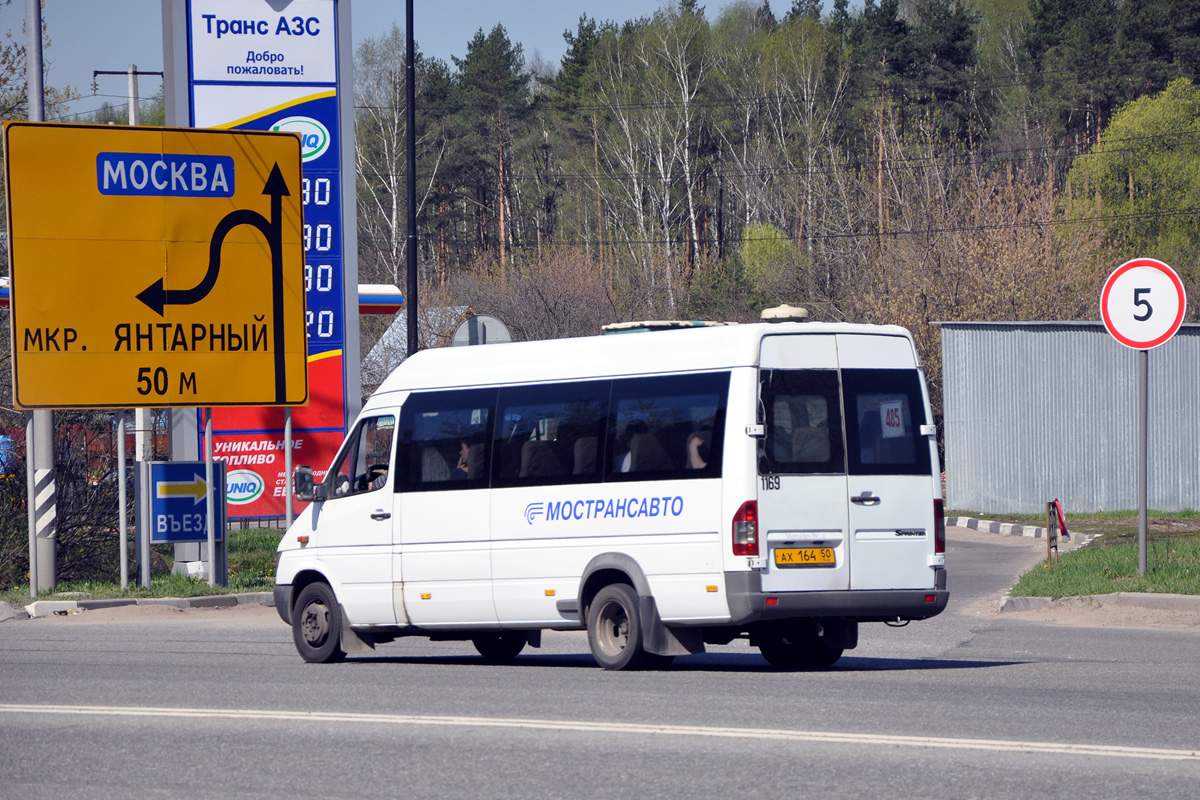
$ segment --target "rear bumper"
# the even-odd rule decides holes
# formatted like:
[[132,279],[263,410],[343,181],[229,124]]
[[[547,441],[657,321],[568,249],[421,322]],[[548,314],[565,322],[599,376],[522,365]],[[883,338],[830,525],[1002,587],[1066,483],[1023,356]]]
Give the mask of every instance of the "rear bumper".
[[[796,619],[836,618],[862,622],[927,619],[940,614],[948,603],[949,591],[945,589],[944,571],[939,571],[937,588],[923,589],[851,590],[799,592],[762,592],[759,572],[725,572],[726,590],[733,623],[738,625],[751,622]],[[767,597],[774,598],[774,604],[767,605]]]

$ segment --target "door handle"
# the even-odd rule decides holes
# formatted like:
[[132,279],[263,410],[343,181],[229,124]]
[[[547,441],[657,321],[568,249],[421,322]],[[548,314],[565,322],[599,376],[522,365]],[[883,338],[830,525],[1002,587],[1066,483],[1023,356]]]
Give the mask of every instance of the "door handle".
[[386,520],[390,518],[391,514],[382,510],[377,510],[371,514],[371,519],[379,521]]
[[865,492],[861,495],[853,496],[850,498],[853,503],[866,506],[873,506],[881,503],[881,498],[870,492]]

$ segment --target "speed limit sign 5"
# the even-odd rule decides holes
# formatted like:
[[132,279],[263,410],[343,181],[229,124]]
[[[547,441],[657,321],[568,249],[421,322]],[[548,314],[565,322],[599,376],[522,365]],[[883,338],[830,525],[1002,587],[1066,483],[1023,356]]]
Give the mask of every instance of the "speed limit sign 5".
[[1106,328],[1117,341],[1131,348],[1142,350],[1152,349],[1166,342],[1178,331],[1186,312],[1186,297],[1183,285],[1177,273],[1165,263],[1149,258],[1139,258],[1128,261],[1113,271],[1106,281],[1101,294],[1100,310]]

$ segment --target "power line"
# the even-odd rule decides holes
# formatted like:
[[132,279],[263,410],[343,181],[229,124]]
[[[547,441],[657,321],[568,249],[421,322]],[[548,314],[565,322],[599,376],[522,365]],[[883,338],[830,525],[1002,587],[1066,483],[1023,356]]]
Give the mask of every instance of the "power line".
[[[1200,215],[1200,206],[1165,211],[1102,215],[1072,218],[1035,220],[1017,222],[901,229],[836,233],[815,233],[801,236],[782,232],[778,236],[760,237],[728,237],[739,242],[762,241],[805,241],[862,240],[891,239],[910,236],[927,236],[956,233],[976,233],[988,231],[1057,227],[1073,225],[1126,222],[1150,219]],[[673,238],[621,239],[620,245],[682,245],[690,240],[686,237]],[[562,246],[583,246],[596,243],[588,240],[554,238],[554,244]],[[357,240],[377,244],[393,245],[387,239],[360,234]],[[715,241],[714,236],[700,241],[710,243]]]
[[[694,177],[713,176],[719,179],[796,177],[800,176],[825,177],[846,172],[875,171],[880,168],[889,173],[904,171],[912,173],[925,169],[957,167],[975,169],[1029,162],[1031,155],[1039,160],[1071,161],[1090,155],[1139,155],[1138,151],[1129,146],[1114,148],[1113,143],[1129,145],[1140,142],[1158,142],[1200,146],[1200,130],[1181,131],[1106,139],[1100,145],[1085,153],[1071,153],[1052,146],[1036,146],[989,152],[986,157],[937,155],[875,158],[867,155],[859,159],[833,160],[820,158],[816,167],[802,165],[732,168],[728,159],[717,159],[715,168],[710,163],[694,170]],[[509,169],[505,174],[514,181],[544,180],[548,182],[593,185],[597,178],[595,172],[548,172],[544,174]],[[618,182],[635,178],[646,181],[662,179],[661,173],[648,168],[639,171],[603,169],[599,175],[601,182]],[[370,167],[363,175],[367,178],[385,178],[401,181],[405,174]],[[420,181],[426,182],[435,175],[429,173],[418,173]],[[681,171],[677,167],[671,171],[674,178],[682,178]]]

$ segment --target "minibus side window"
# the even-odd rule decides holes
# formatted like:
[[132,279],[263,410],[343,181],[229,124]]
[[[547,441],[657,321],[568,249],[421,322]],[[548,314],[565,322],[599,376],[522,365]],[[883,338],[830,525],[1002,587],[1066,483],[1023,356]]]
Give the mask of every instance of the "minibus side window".
[[397,453],[398,491],[450,490],[488,487],[489,483],[489,459],[493,412],[496,398],[496,390],[464,390],[413,393],[405,402],[401,414],[401,429]]
[[608,480],[649,480],[720,477],[726,404],[729,382],[728,373],[694,375],[676,375],[648,378],[621,379],[613,382],[606,462]]
[[847,421],[847,441],[850,473],[858,475],[894,474],[929,474],[931,470],[928,441],[920,433],[920,426],[927,423],[918,375],[915,370],[845,369],[843,375]]
[[330,471],[326,479],[329,483],[330,497],[335,498],[377,490],[387,485],[390,471],[392,439],[395,427],[395,417],[390,415],[363,418],[349,438],[339,460]]
[[838,374],[836,370],[763,369],[760,375],[760,416],[766,427],[766,434],[759,444],[759,470],[761,474],[845,474],[846,468],[843,445]]
[[602,455],[610,381],[587,382],[509,387],[500,389],[494,445],[494,487],[600,482]]

